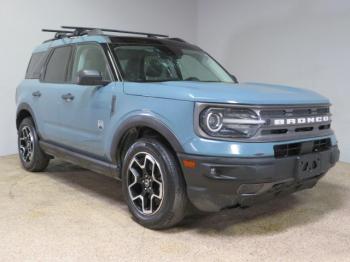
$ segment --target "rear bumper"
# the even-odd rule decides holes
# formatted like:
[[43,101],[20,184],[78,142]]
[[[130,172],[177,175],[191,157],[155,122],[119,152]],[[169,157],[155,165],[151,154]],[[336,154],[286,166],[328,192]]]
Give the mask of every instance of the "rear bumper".
[[[337,146],[332,146],[329,150],[321,152],[309,154],[304,156],[299,156],[280,158],[271,157],[251,158],[223,158],[199,156],[179,154],[180,161],[187,159],[196,160],[196,168],[187,168],[182,165],[183,172],[187,185],[187,193],[190,200],[197,208],[203,211],[217,211],[223,208],[237,206],[248,206],[261,201],[269,199],[277,195],[288,194],[300,190],[313,187],[317,182],[339,159],[339,151]],[[307,170],[303,169],[306,162],[310,162]],[[315,162],[315,166],[311,165]]]

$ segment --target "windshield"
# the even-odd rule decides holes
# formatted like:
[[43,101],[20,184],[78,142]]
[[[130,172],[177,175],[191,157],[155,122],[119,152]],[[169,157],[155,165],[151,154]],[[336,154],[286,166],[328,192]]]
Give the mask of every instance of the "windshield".
[[174,81],[188,81],[211,82],[234,82],[231,76],[214,60],[208,55],[202,51],[181,46],[159,45],[120,45],[112,47],[114,53],[120,66],[124,80],[132,82],[151,82]]

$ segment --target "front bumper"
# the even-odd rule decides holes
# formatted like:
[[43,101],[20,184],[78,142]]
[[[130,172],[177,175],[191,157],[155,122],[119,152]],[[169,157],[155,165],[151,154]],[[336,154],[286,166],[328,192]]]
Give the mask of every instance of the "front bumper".
[[[187,186],[187,193],[190,200],[199,210],[212,212],[220,210],[227,207],[242,206],[249,206],[257,202],[269,199],[277,195],[286,194],[300,190],[313,187],[317,182],[339,159],[339,151],[336,145],[326,151],[297,156],[281,158],[269,157],[244,158],[212,157],[198,156],[183,154],[178,155],[182,165],[183,172]],[[186,168],[183,164],[184,159],[189,160],[194,160],[197,165],[193,168]]]

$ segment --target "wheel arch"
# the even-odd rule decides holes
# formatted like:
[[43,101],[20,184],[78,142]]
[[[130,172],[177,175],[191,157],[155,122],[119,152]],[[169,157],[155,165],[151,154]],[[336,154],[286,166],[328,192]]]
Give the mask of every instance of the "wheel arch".
[[16,116],[16,127],[18,131],[19,126],[23,119],[27,117],[31,117],[33,119],[35,127],[37,128],[37,124],[35,116],[33,111],[31,107],[26,103],[22,103],[17,107]]
[[111,146],[110,156],[112,161],[121,167],[122,157],[123,152],[126,150],[122,147],[128,146],[128,137],[131,141],[148,135],[159,135],[161,140],[174,152],[176,159],[177,157],[177,153],[183,152],[183,148],[179,140],[170,128],[160,120],[154,116],[148,115],[139,115],[130,117],[123,122],[117,129],[114,134]]

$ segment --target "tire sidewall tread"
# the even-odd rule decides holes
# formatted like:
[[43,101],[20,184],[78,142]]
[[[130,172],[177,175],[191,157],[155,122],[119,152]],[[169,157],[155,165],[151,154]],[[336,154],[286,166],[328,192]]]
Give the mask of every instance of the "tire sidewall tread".
[[[124,159],[122,170],[122,184],[124,197],[133,216],[136,221],[146,227],[153,229],[162,229],[170,227],[176,224],[182,220],[184,216],[187,203],[186,186],[178,163],[175,157],[169,149],[156,139],[152,138],[142,138],[138,140],[128,149]],[[163,174],[164,194],[161,208],[154,214],[150,215],[141,214],[130,199],[127,187],[127,180],[126,176],[130,162],[136,153],[137,153],[142,151],[151,154],[158,162]]]
[[[44,153],[40,147],[37,132],[33,121],[30,117],[26,117],[28,118],[23,119],[20,124],[18,130],[18,151],[20,160],[23,167],[25,169],[28,171],[35,172],[39,172],[45,170],[49,163],[50,159],[48,155]],[[28,126],[33,136],[34,141],[33,142],[34,146],[33,155],[33,159],[28,163],[24,161],[23,160],[20,154],[19,146],[20,142],[19,139],[19,135],[21,131],[24,126]]]

